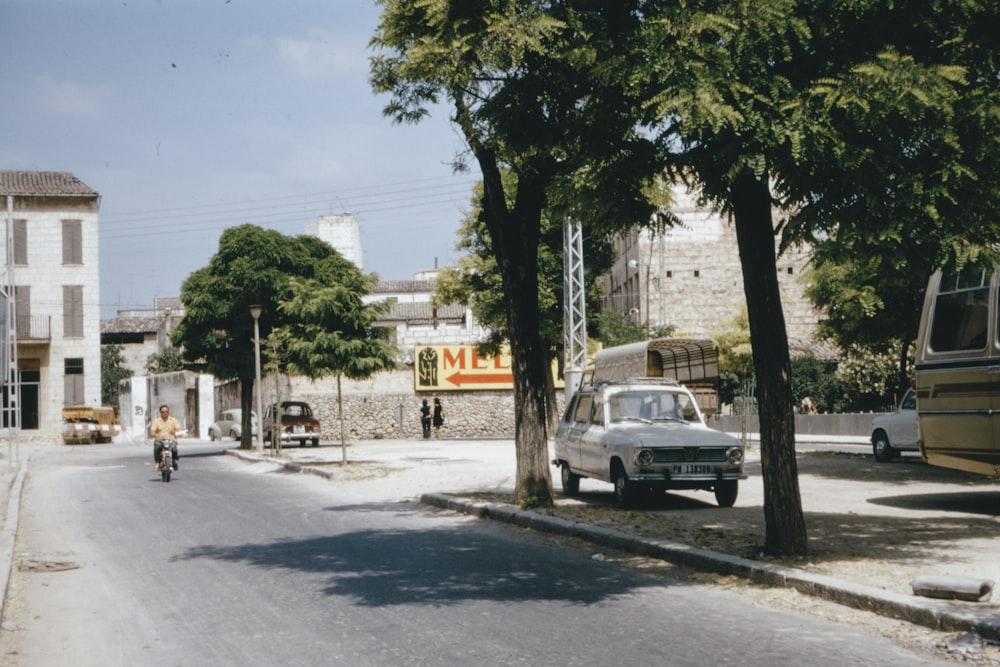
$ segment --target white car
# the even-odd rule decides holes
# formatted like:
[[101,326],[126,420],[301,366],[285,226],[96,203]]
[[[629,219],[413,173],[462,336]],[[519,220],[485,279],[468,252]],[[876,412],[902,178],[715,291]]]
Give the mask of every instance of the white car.
[[731,507],[737,499],[739,480],[746,479],[743,469],[744,452],[740,440],[706,426],[693,394],[681,385],[659,378],[597,384],[580,390],[571,398],[556,433],[554,465],[560,466],[563,491],[570,496],[578,494],[580,478],[587,477],[613,483],[617,503],[624,508],[634,506],[654,493],[672,489],[700,489],[713,491],[720,507]]
[[[226,436],[231,437],[235,440],[240,440],[242,432],[242,413],[241,409],[232,409],[222,411],[218,419],[209,426],[208,433],[211,441],[220,440]],[[251,412],[252,435],[256,435],[257,431],[257,417],[255,412]]]
[[871,439],[875,459],[879,462],[887,462],[897,457],[900,451],[919,451],[917,420],[916,399],[914,390],[910,389],[904,395],[896,411],[892,413],[880,415],[872,420]]

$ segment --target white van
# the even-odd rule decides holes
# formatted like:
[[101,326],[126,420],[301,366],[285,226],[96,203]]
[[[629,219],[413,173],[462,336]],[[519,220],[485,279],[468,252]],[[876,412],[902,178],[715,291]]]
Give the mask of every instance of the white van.
[[979,266],[967,266],[960,271],[937,272],[931,277],[926,291],[916,349],[915,385],[921,453],[928,464],[992,476],[1000,476],[1000,337],[998,333],[998,290],[996,269]]

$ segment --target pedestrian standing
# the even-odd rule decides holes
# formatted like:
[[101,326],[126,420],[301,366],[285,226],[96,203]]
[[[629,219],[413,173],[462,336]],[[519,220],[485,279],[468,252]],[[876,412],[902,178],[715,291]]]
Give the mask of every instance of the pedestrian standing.
[[433,402],[434,402],[432,423],[434,428],[435,438],[440,438],[440,429],[444,422],[443,407],[439,398],[434,398]]
[[429,439],[431,434],[431,409],[426,399],[424,399],[420,409],[422,433],[424,439]]

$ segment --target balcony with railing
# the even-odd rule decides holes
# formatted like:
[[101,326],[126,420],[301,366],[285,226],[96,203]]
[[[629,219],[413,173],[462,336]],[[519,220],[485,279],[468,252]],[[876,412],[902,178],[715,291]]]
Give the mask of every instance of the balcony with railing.
[[49,341],[51,338],[51,316],[16,316],[16,333],[18,342],[34,342]]

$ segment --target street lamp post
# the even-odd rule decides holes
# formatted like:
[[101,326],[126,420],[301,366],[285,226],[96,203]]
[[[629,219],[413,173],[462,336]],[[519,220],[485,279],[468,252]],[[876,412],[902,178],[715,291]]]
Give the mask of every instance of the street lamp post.
[[262,395],[263,389],[261,381],[260,343],[259,336],[259,320],[262,310],[261,305],[255,304],[249,307],[251,315],[254,321],[255,370],[256,390],[256,404],[258,425],[256,434],[254,440],[254,448],[258,451],[263,451],[263,441],[262,426],[263,428]]

